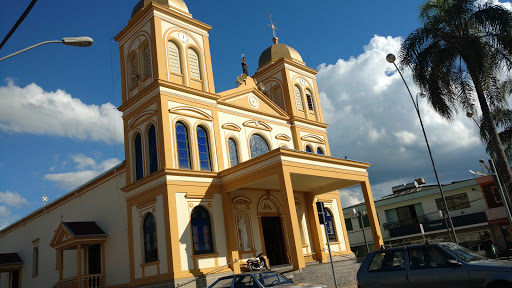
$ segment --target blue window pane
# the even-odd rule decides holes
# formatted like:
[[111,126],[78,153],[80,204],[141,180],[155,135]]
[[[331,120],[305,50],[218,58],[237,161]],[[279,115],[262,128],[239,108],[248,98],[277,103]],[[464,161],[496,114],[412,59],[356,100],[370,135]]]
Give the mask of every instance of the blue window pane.
[[209,149],[209,145],[208,136],[206,131],[204,127],[199,126],[197,129],[197,136],[198,146],[200,165],[200,169],[203,170],[207,171],[211,171],[210,154]]
[[309,153],[312,153],[311,147],[310,146],[306,146],[306,150],[305,151]]
[[189,169],[191,168],[189,143],[188,130],[182,122],[176,122],[176,129],[177,147],[179,168],[184,169]]
[[145,263],[153,262],[158,260],[157,244],[156,229],[156,225],[154,216],[150,212],[144,217],[143,228],[143,234]]
[[323,155],[324,153],[322,149],[321,148],[317,148],[317,154]]
[[212,235],[211,231],[212,231],[210,216],[208,212],[203,206],[198,206],[193,209],[191,216],[191,223],[193,240],[194,254],[195,255],[210,253],[214,252]]
[[231,166],[232,167],[239,164],[238,153],[237,145],[235,141],[231,138],[228,139],[228,144],[229,154]]
[[250,142],[251,158],[254,158],[266,153],[270,151],[269,145],[263,137],[257,134],[251,135]]
[[155,126],[152,125],[149,130],[148,132],[149,154],[149,161],[150,173],[155,173],[158,169],[157,150],[156,141],[156,137]]
[[141,135],[137,134],[134,141],[135,151],[135,172],[136,180],[143,178],[143,174],[142,151],[142,142]]

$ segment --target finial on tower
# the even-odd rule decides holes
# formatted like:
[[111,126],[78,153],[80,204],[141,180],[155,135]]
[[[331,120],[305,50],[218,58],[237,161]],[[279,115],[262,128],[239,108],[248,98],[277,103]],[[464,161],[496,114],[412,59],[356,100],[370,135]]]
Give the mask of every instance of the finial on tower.
[[278,30],[278,27],[276,27],[272,19],[271,13],[269,10],[270,21],[269,28],[270,26],[273,32],[273,43],[276,44],[278,43],[278,37],[276,35],[276,30]]

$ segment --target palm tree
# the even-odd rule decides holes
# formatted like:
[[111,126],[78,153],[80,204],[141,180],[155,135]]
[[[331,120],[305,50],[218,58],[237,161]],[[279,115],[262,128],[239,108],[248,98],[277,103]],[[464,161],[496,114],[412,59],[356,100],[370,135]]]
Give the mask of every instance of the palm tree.
[[400,52],[400,64],[411,68],[415,82],[427,95],[429,103],[438,114],[450,120],[460,107],[467,111],[474,111],[477,100],[480,106],[483,124],[495,157],[496,166],[506,186],[508,192],[512,194],[512,174],[490,108],[505,107],[506,101],[499,89],[503,81],[500,76],[507,73],[512,67],[512,12],[490,2],[477,6],[474,0],[432,0],[424,3],[420,8],[420,16],[423,26],[413,31],[402,44]]

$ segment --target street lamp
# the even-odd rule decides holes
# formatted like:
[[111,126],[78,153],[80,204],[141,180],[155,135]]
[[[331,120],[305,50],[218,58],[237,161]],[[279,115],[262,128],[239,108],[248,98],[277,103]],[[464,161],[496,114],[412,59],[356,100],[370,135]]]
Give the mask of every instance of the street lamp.
[[2,58],[0,58],[0,61],[2,61],[19,54],[39,46],[46,44],[57,43],[61,43],[68,46],[83,47],[87,47],[92,45],[93,43],[93,39],[89,37],[66,37],[61,40],[59,40],[45,41],[26,48]]
[[[419,119],[422,130],[425,140],[428,151],[432,164],[438,186],[444,205],[446,209],[446,213],[448,220],[449,224],[447,227],[448,234],[450,235],[450,227],[453,233],[453,237],[454,241],[458,244],[458,242],[455,231],[446,200],[442,187],[440,183],[437,171],[435,165],[434,160],[432,156],[431,151],[429,144],[420,113],[418,103],[418,93],[415,101],[407,84],[400,70],[395,62],[396,58],[393,54],[389,53],[386,57],[386,59],[389,63],[393,64],[401,77],[407,89],[410,96]],[[419,96],[423,98],[425,97],[425,93],[419,93]]]
[[366,213],[366,211],[364,211],[356,210],[354,207],[350,212],[351,217],[352,219],[356,219],[360,220],[358,221],[362,229],[363,236],[367,251],[367,255],[370,251],[369,250],[369,246],[367,240],[364,229],[364,225],[363,218]]

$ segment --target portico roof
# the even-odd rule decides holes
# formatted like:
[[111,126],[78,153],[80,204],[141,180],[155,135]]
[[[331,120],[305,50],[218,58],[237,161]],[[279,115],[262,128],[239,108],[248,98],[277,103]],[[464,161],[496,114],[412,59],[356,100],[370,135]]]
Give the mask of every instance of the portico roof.
[[79,244],[85,244],[98,243],[106,240],[108,235],[93,221],[87,221],[83,222],[61,222],[55,233],[53,238],[50,244],[51,247],[59,250],[74,249]]
[[7,272],[17,270],[23,267],[23,262],[17,253],[4,253],[0,254],[0,272]]
[[366,169],[371,165],[367,163],[321,155],[285,148],[279,148],[220,172],[219,176],[221,180],[223,191],[231,191],[239,189],[276,190],[280,190],[280,184],[278,180],[279,173],[289,173],[294,191],[308,192],[312,192],[316,195],[349,187],[360,184],[360,182],[367,180],[368,174]]

